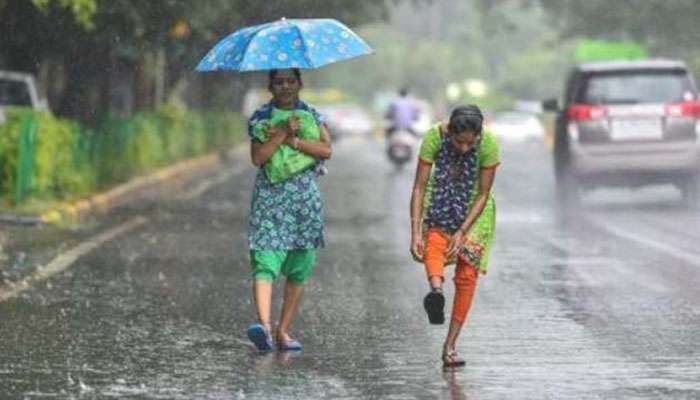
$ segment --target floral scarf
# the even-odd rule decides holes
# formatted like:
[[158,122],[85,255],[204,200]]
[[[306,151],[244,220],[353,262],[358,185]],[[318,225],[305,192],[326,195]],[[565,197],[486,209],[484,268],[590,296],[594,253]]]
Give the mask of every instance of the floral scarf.
[[478,145],[463,154],[458,151],[446,135],[437,154],[435,163],[431,203],[427,213],[426,224],[430,227],[439,228],[451,234],[457,231],[464,220],[469,211],[471,197],[477,177],[478,169]]

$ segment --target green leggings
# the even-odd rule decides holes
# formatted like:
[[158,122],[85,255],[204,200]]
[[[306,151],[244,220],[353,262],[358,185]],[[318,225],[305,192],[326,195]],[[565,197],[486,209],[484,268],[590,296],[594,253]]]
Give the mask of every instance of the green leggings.
[[310,275],[316,260],[316,249],[303,249],[301,250],[250,250],[250,257],[252,268],[252,275],[254,280],[262,280],[272,282],[279,276],[280,272],[287,277],[287,280],[298,284],[304,283]]

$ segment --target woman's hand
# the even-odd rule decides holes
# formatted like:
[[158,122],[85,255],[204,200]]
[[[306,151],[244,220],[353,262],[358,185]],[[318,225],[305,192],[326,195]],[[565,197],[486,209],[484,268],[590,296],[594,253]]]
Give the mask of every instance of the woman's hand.
[[292,133],[288,130],[287,131],[287,136],[283,143],[284,144],[298,150],[298,145],[300,140],[298,136],[296,134]]
[[[318,160],[324,160],[330,158],[332,152],[330,136],[324,124],[319,125],[320,135],[320,140],[300,139],[297,134],[291,133],[295,123],[291,122],[291,129],[290,126],[290,122],[288,122],[286,128],[288,135],[283,143],[297,150]],[[288,121],[293,121],[293,117],[290,117]]]
[[298,115],[294,114],[292,114],[289,118],[287,122],[287,124],[288,130],[291,136],[296,136],[298,133],[300,129],[300,119]]
[[453,258],[458,252],[463,243],[464,238],[464,234],[461,230],[457,230],[451,237],[446,251],[446,255],[448,259]]
[[267,131],[268,136],[270,141],[278,145],[284,143],[289,137],[288,130],[278,127],[270,127]]
[[251,142],[250,151],[252,164],[260,168],[269,159],[282,143],[284,143],[288,136],[286,128],[282,129],[279,127],[272,126],[267,128],[266,132],[268,140],[264,142],[253,140]]
[[422,237],[419,235],[417,236],[413,236],[411,242],[411,247],[410,251],[415,261],[419,262],[423,262],[424,250],[424,245]]
[[289,118],[285,127],[287,136],[283,143],[293,148],[297,149],[298,141],[299,140],[298,135],[300,128],[300,119],[296,114],[292,114]]
[[296,149],[298,144],[298,137],[297,137],[293,135],[287,135],[286,139],[283,141],[283,145],[284,144],[291,147]]

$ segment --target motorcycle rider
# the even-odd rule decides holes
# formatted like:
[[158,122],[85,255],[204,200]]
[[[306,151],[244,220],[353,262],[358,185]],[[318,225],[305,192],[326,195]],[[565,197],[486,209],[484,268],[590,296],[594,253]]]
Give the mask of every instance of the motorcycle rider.
[[393,133],[401,130],[405,130],[417,137],[417,133],[412,126],[418,119],[420,115],[420,110],[415,101],[408,95],[408,91],[405,87],[399,90],[399,97],[392,102],[385,116],[390,122],[390,123],[386,131],[387,137],[391,137]]

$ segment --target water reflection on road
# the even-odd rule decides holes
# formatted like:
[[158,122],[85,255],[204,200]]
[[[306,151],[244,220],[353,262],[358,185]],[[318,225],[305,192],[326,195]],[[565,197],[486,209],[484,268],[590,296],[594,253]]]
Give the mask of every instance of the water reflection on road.
[[338,144],[322,184],[326,199],[327,243],[309,285],[294,333],[305,345],[304,352],[258,355],[245,340],[244,331],[253,318],[245,241],[251,171],[238,174],[194,201],[167,202],[156,207],[133,207],[122,214],[147,213],[152,223],[137,232],[108,243],[78,261],[70,271],[18,299],[0,305],[0,397],[195,398],[274,399],[333,399],[660,398],[700,398],[696,383],[700,372],[696,333],[700,322],[699,253],[700,227],[697,214],[674,206],[674,189],[660,188],[630,193],[603,191],[588,197],[584,209],[572,214],[558,214],[554,205],[549,155],[540,146],[505,147],[497,179],[498,229],[490,273],[480,281],[474,308],[458,349],[468,359],[466,368],[443,372],[439,357],[446,327],[429,326],[420,304],[427,287],[422,267],[409,259],[408,203],[413,170],[397,171],[387,163],[379,143],[347,140]]

